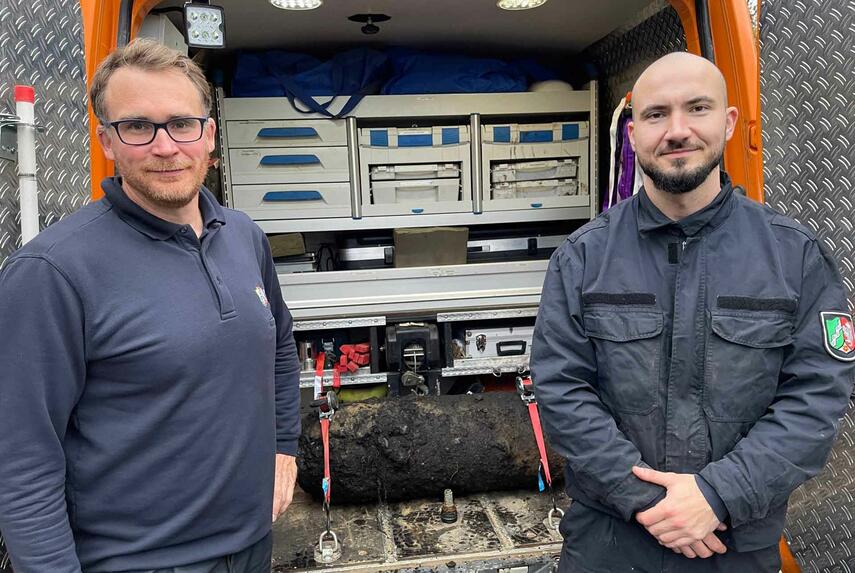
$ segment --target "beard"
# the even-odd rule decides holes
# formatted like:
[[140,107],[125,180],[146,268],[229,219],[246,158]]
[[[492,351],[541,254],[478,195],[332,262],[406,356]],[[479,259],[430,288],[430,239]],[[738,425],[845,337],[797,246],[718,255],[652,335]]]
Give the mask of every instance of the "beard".
[[[642,159],[641,155],[637,155],[638,163],[642,170],[650,179],[656,188],[670,194],[678,195],[693,191],[703,183],[716,166],[721,163],[724,151],[724,141],[721,146],[710,154],[701,165],[691,170],[685,170],[686,159],[682,158],[674,160],[672,164],[676,170],[675,172],[667,172],[659,168],[651,162]],[[680,146],[672,146],[668,151],[679,150]]]
[[[127,184],[148,201],[163,208],[174,209],[183,207],[190,203],[196,196],[207,175],[208,165],[207,160],[188,164],[175,162],[169,163],[150,163],[138,168],[133,168],[117,159],[116,166],[119,173]],[[167,182],[154,181],[147,172],[151,170],[169,170],[178,168],[189,168],[179,180]]]

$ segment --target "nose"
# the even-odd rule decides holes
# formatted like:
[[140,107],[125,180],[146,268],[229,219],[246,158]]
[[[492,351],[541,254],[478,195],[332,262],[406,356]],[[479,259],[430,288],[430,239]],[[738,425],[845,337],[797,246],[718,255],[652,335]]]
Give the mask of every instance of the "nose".
[[678,111],[671,114],[668,129],[666,136],[668,139],[675,140],[684,140],[691,136],[691,128],[690,130],[688,119],[684,113]]
[[160,156],[170,156],[176,154],[179,148],[175,141],[171,138],[164,127],[162,126],[157,128],[154,139],[150,145],[150,149],[153,154]]

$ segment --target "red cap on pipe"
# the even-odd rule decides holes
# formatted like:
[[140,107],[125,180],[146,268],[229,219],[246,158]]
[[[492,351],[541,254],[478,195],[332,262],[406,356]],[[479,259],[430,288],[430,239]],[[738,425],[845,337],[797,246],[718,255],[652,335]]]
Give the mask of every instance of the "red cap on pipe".
[[34,103],[34,96],[35,98],[34,89],[32,86],[16,85],[14,89],[14,96],[16,102],[23,102]]

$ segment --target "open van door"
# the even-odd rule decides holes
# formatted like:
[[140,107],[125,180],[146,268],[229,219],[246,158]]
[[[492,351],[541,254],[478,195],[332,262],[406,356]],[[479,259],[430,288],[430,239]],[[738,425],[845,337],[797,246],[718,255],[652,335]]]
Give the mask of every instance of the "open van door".
[[[0,9],[0,113],[15,115],[14,85],[29,85],[35,89],[35,121],[40,128],[36,134],[40,227],[43,228],[88,202],[90,193],[88,120],[81,6],[76,2],[10,2]],[[15,127],[7,126],[0,129],[0,263],[21,245]]]

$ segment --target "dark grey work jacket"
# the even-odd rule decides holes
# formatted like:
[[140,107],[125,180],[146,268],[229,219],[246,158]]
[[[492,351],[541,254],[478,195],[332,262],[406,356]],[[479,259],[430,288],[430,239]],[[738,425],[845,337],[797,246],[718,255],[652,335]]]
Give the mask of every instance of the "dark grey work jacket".
[[812,233],[789,218],[733,192],[728,177],[722,176],[722,191],[708,207],[676,223],[662,214],[642,191],[579,229],[555,252],[549,264],[534,336],[531,369],[545,426],[553,445],[567,460],[568,494],[588,505],[628,521],[663,496],[663,487],[638,480],[631,472],[632,465],[645,464],[661,471],[700,474],[726,507],[730,528],[719,536],[734,550],[751,551],[777,543],[783,528],[788,497],[796,487],[819,472],[827,458],[852,388],[855,353],[831,355],[824,345],[823,311],[848,312],[841,276]]

